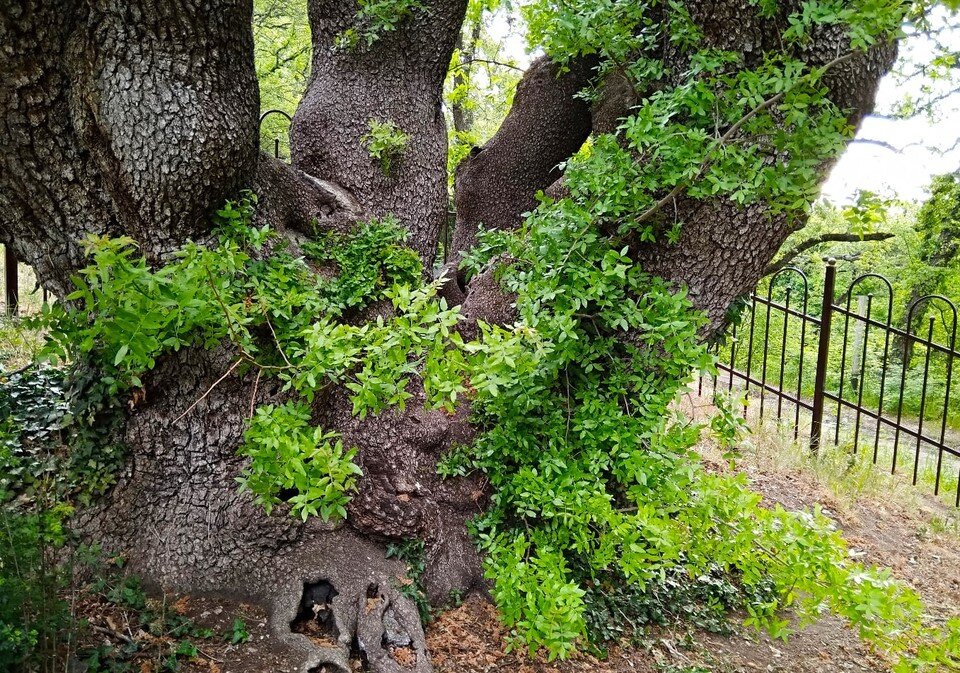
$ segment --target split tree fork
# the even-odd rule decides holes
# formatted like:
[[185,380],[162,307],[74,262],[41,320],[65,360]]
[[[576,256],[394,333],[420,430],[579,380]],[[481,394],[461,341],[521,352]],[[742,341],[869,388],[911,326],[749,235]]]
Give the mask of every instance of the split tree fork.
[[[292,123],[290,167],[258,152],[259,93],[254,66],[250,0],[199,3],[191,0],[4,0],[0,16],[0,236],[59,297],[68,292],[70,275],[86,264],[80,242],[87,233],[131,236],[151,262],[158,262],[188,239],[203,240],[211,228],[211,212],[248,187],[260,196],[260,217],[281,232],[308,231],[315,218],[321,229],[347,230],[357,220],[393,213],[410,232],[409,244],[430,267],[447,210],[446,133],[441,103],[442,87],[468,0],[431,0],[368,48],[339,49],[335,41],[355,20],[355,2],[308,0],[314,62],[308,88]],[[415,608],[392,587],[402,568],[384,559],[384,540],[419,538],[427,541],[426,586],[433,600],[482,587],[480,561],[463,524],[483,505],[484,484],[476,479],[439,480],[434,465],[447,448],[473,436],[465,404],[455,415],[425,410],[421,390],[400,410],[357,420],[343,390],[334,390],[316,402],[323,422],[356,448],[364,474],[344,525],[337,527],[267,515],[234,487],[243,461],[234,454],[245,427],[254,375],[228,377],[185,413],[233,363],[233,354],[225,348],[209,351],[190,349],[163,357],[146,381],[146,402],[129,414],[123,435],[131,455],[118,483],[103,500],[77,517],[79,525],[110,549],[126,554],[136,571],[171,590],[224,592],[260,602],[272,612],[276,635],[303,655],[304,670],[324,662],[345,672],[347,650],[354,635],[365,644],[372,671],[400,670],[382,648],[385,621],[409,635],[418,654],[417,671],[431,670]],[[607,86],[608,96],[592,106],[575,95],[593,78],[595,62],[577,58],[564,69],[544,57],[532,63],[519,85],[513,107],[496,135],[457,169],[455,256],[474,245],[477,227],[513,228],[534,205],[537,190],[562,189],[560,165],[594,132],[610,131],[644,93]],[[670,211],[685,223],[678,242],[637,245],[635,255],[645,269],[689,288],[691,298],[718,326],[730,302],[752,288],[796,223],[756,205],[742,208],[725,199],[695,200],[680,192],[668,195]],[[763,19],[749,0],[687,2],[706,45],[752,55],[775,48],[783,16]],[[837,64],[827,78],[832,98],[855,126],[870,109],[880,79],[893,62],[895,45],[884,43]],[[333,584],[337,647],[317,648],[289,631],[307,584],[322,580]],[[445,293],[461,305],[467,324],[511,320],[510,300],[487,275],[466,283],[454,272],[458,285]],[[387,177],[360,142],[369,120],[392,121],[410,136],[408,151]],[[827,64],[842,50],[843,34],[825,29],[804,50],[810,64]],[[273,400],[279,391],[262,381],[257,402]],[[364,610],[368,594],[384,597],[375,611]],[[800,5],[782,1],[781,15]]]

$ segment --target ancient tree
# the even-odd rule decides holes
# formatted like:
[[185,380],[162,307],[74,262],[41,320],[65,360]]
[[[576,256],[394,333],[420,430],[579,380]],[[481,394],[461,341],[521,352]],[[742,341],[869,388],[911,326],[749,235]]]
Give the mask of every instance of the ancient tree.
[[[433,399],[428,377],[417,373],[460,343],[486,344],[459,356],[451,371],[508,334],[522,354],[528,335],[539,344],[560,337],[532,324],[533,305],[550,312],[548,299],[524,300],[524,279],[503,269],[536,267],[536,254],[549,255],[550,240],[571,248],[554,266],[576,262],[585,238],[563,239],[563,226],[537,244],[547,253],[522,246],[535,238],[537,224],[573,214],[627,282],[617,296],[641,311],[647,298],[685,290],[676,308],[707,316],[705,321],[662,327],[654,344],[631,316],[605,318],[614,309],[589,302],[568,311],[568,329],[585,338],[600,340],[619,362],[647,358],[649,368],[667,348],[673,330],[687,340],[706,337],[722,324],[728,305],[751,289],[786,237],[800,226],[819,182],[860,121],[869,112],[879,80],[890,69],[902,11],[896,3],[839,3],[840,9],[822,17],[798,0],[598,3],[607,13],[591,18],[588,3],[536,3],[531,26],[548,53],[534,61],[519,85],[512,109],[492,140],[475,149],[456,171],[456,219],[451,264],[431,274],[448,208],[445,123],[440,94],[468,0],[385,3],[392,15],[370,12],[371,2],[308,0],[314,60],[307,91],[293,120],[289,165],[258,153],[258,86],[253,64],[251,0],[29,0],[5,4],[0,14],[0,239],[35,268],[43,284],[62,298],[73,291],[71,276],[91,264],[88,235],[131,238],[152,270],[174,261],[188,240],[212,249],[226,215],[214,216],[230,200],[237,211],[247,189],[259,197],[252,217],[257,227],[270,226],[274,241],[250,253],[250,265],[282,249],[294,261],[319,242],[348,241],[361,223],[389,220],[404,231],[422,271],[417,283],[435,276],[437,291],[423,299],[455,313],[452,346],[411,360],[401,384],[405,403],[357,413],[360,363],[309,389],[310,425],[337,434],[361,472],[345,516],[287,517],[295,493],[281,492],[271,514],[235,485],[250,458],[237,452],[254,411],[289,399],[293,392],[274,371],[292,372],[310,355],[305,336],[285,334],[285,321],[266,312],[243,323],[238,316],[258,300],[254,289],[237,299],[220,280],[198,275],[197,286],[210,287],[206,302],[227,312],[216,344],[205,338],[162,350],[135,380],[116,389],[127,415],[121,431],[128,457],[111,489],[78,515],[77,526],[109,548],[124,553],[152,582],[187,591],[218,591],[257,600],[271,610],[277,636],[302,653],[305,669],[325,664],[345,670],[351,642],[362,649],[373,671],[400,670],[390,646],[411,643],[419,670],[430,670],[414,604],[396,589],[397,561],[383,559],[388,541],[425,541],[426,568],[421,581],[430,599],[485,588],[481,560],[467,521],[488,509],[497,487],[479,469],[438,476],[437,462],[452,450],[462,451],[487,429],[471,410],[478,396],[494,394],[477,379],[461,384],[461,394]],[[331,584],[335,646],[321,648],[289,633],[306,585]],[[351,306],[323,329],[387,323],[403,310],[382,297]],[[535,384],[564,395],[558,423],[579,423],[570,392],[578,383],[575,362],[551,369],[555,378]],[[610,511],[636,514],[629,488],[613,489]],[[637,417],[629,389],[617,397],[618,413]],[[307,267],[321,279],[337,275],[337,263]],[[128,356],[126,350],[110,352],[101,364],[108,369]],[[565,33],[571,15],[592,29]],[[260,356],[243,350],[247,339],[260,344]],[[526,230],[532,239],[501,236]]]

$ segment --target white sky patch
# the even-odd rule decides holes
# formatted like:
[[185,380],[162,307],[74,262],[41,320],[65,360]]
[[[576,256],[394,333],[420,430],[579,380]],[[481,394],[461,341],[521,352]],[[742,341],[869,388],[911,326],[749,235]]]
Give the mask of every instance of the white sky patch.
[[[936,105],[933,119],[925,114],[907,119],[866,118],[857,134],[858,142],[852,143],[834,168],[822,191],[824,198],[840,203],[853,201],[857,190],[871,191],[889,197],[918,201],[927,198],[926,188],[934,175],[960,170],[960,94],[953,94]],[[903,100],[922,100],[924,86],[934,95],[943,94],[960,88],[960,73],[957,65],[950,80],[933,81],[920,76],[902,82],[894,73],[885,77],[878,91],[876,111],[882,113],[894,110]],[[909,69],[911,64],[928,64],[936,54],[930,39],[922,35],[906,39],[900,49],[901,69]],[[942,11],[931,20],[933,30],[940,28],[939,42],[951,51],[960,53],[960,30],[946,27],[948,23],[957,24],[957,19]],[[897,152],[864,140],[885,143],[902,151]]]
[[960,137],[960,113],[938,122],[931,122],[924,118],[897,120],[871,118],[865,119],[857,138],[881,141],[903,150],[899,153],[878,145],[855,142],[850,145],[835,166],[823,188],[823,197],[837,203],[851,202],[858,190],[871,191],[885,196],[915,201],[924,199],[932,176],[960,169],[960,147],[943,155],[930,147],[951,147]]

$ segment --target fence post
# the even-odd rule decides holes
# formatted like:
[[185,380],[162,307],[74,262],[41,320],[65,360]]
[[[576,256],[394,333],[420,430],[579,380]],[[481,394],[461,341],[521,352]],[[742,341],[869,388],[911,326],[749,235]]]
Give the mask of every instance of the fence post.
[[827,258],[826,263],[819,336],[817,355],[810,441],[810,450],[815,453],[819,452],[821,438],[825,397],[825,389],[829,350],[830,336],[836,275],[836,260],[832,258]]
[[14,253],[9,245],[4,245],[4,272],[5,280],[4,287],[6,304],[5,308],[7,316],[13,316],[18,313],[19,295],[18,270],[18,262]]

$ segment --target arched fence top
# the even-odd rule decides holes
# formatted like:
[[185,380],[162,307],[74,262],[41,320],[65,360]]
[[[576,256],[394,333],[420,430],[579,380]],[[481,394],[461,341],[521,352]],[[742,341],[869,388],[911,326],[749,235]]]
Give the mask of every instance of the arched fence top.
[[958,324],[958,313],[957,308],[953,302],[948,298],[939,294],[929,294],[916,299],[909,307],[905,327],[907,334],[911,334],[915,317],[916,309],[923,304],[934,305],[935,302],[945,304],[952,316],[952,320],[948,328],[946,321],[944,325],[951,334],[951,339],[949,347],[951,350],[955,350]]
[[[886,290],[886,325],[891,325],[893,317],[893,308],[894,292],[892,284],[887,278],[879,274],[870,272],[858,276],[852,280],[841,300],[845,298],[848,318],[852,299],[856,287],[861,283],[871,279],[880,280]],[[873,297],[872,292],[866,296]]]
[[287,119],[288,123],[292,123],[292,118],[289,114],[282,110],[278,109],[271,109],[266,111],[261,114],[259,119],[259,123],[262,127],[263,122],[271,115],[275,114],[279,114]]
[[[288,125],[292,123],[292,116],[280,109],[271,109],[265,111],[260,115],[259,122],[260,133],[262,134],[262,128],[265,120],[272,115],[279,115],[283,117],[287,120]],[[273,138],[274,156],[275,158],[280,159],[280,137],[278,136]]]
[[[767,291],[767,302],[772,301],[772,293],[778,278],[792,273],[799,277],[802,282],[803,309],[806,310],[809,296],[809,280],[807,274],[800,268],[793,266],[787,266],[774,273],[769,279]],[[787,302],[789,303],[790,288],[789,284],[786,289],[787,297]]]

